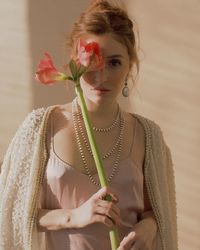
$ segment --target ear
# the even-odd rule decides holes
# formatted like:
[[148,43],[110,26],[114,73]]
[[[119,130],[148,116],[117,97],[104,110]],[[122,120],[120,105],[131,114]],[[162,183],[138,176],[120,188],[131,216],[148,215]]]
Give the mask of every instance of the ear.
[[129,72],[126,74],[125,81],[127,81],[130,75]]

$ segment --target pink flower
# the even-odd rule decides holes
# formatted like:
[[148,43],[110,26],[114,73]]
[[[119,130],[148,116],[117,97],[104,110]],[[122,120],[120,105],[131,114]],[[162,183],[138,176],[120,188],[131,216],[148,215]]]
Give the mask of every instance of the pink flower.
[[36,72],[35,78],[42,83],[48,85],[49,83],[49,85],[58,81],[65,80],[65,74],[62,73],[57,70],[54,65],[51,57],[48,53],[44,53],[46,58],[42,60],[41,59],[38,66],[38,70]]
[[90,69],[101,69],[104,65],[103,57],[102,56],[98,43],[94,42],[86,43],[86,41],[82,39],[79,40],[78,51],[78,62],[82,65]]
[[68,80],[72,81],[77,84],[79,82],[80,78],[86,71],[91,70],[96,70],[101,69],[104,65],[103,57],[102,56],[98,43],[94,42],[86,43],[86,41],[84,40],[79,40],[78,52],[78,56],[77,60],[75,60],[71,59],[69,66],[71,72],[71,76],[67,76],[67,75],[63,73],[58,71],[54,65],[51,57],[46,51],[45,55],[45,59],[39,61],[38,69],[36,72],[35,78],[40,82],[47,85],[50,85],[54,83],[59,81]]

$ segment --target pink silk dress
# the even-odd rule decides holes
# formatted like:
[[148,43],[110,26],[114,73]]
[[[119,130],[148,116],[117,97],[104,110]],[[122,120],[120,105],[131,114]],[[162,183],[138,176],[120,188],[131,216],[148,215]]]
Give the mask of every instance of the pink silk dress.
[[[40,206],[44,209],[57,209],[61,208],[72,209],[78,207],[90,198],[95,193],[98,191],[99,187],[95,185],[89,180],[88,176],[80,172],[70,165],[59,158],[54,149],[53,140],[53,136],[51,135],[50,157],[47,163],[46,170],[40,197]],[[115,191],[119,198],[118,207],[119,207],[122,220],[122,224],[118,228],[120,242],[130,231],[131,233],[134,224],[138,222],[138,217],[144,210],[143,177],[142,166],[137,166],[131,157],[134,147],[134,139],[137,132],[137,118],[131,149],[127,158],[120,161],[118,167],[118,171],[113,178],[110,183],[111,188]],[[110,250],[111,248],[108,228],[104,224],[96,223],[80,229],[64,229],[56,231],[51,231],[45,232],[46,250]],[[111,176],[112,168],[106,170],[107,176]],[[96,173],[93,177],[98,182],[98,177]]]

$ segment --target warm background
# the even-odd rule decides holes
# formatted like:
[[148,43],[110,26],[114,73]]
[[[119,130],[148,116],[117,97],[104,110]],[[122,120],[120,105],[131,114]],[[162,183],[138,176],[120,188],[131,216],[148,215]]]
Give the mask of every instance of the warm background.
[[[199,72],[200,56],[200,0],[170,0],[166,1],[158,0],[126,0],[130,15],[136,17],[139,26],[142,51],[139,53],[142,60],[140,75],[137,85],[128,101],[121,103],[129,110],[140,113],[156,121],[162,128],[166,140],[172,151],[174,163],[177,192],[179,235],[179,242],[180,250],[200,250],[200,168],[199,164],[200,160],[200,76]],[[53,56],[58,66],[68,62],[67,53],[64,48],[64,38],[76,17],[88,4],[89,0],[71,1],[58,0],[54,1],[47,0],[39,1],[22,1],[2,0],[0,4],[1,27],[0,51],[0,73],[1,77],[0,86],[0,159],[1,161],[9,142],[15,131],[27,113],[34,108],[69,101],[73,98],[74,92],[70,85],[67,90],[61,85],[48,88],[41,86],[34,81],[33,76],[37,63],[44,51],[49,51]]]

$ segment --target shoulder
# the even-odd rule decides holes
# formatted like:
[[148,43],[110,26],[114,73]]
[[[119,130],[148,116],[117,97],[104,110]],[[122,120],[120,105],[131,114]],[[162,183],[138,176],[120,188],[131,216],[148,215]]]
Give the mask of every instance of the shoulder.
[[52,116],[54,116],[54,118],[65,117],[67,120],[71,118],[72,114],[72,103],[69,103],[61,105],[56,105],[53,110],[53,112],[51,112]]
[[[68,104],[58,105],[56,106],[52,109],[51,107],[51,111],[49,117],[50,119],[47,120],[51,120],[55,131],[58,131],[63,129],[67,127],[71,124],[72,116],[72,112],[71,103],[66,103]],[[51,127],[51,122],[48,122],[48,126]]]
[[34,109],[28,113],[26,117],[25,118],[23,123],[28,123],[26,122],[31,123],[29,122],[34,123],[38,121],[41,120],[45,113],[48,109],[48,108],[41,107],[41,108]]
[[146,134],[150,133],[152,135],[156,135],[163,136],[163,135],[160,125],[158,123],[151,119],[143,116],[139,114],[133,113],[132,115],[137,119],[140,125],[143,129],[145,133]]
[[47,110],[47,108],[39,108],[33,110],[26,115],[24,119],[19,126],[16,131],[14,135],[9,144],[6,155],[8,155],[12,153],[15,148],[20,148],[24,146],[22,145],[31,145],[31,144],[35,139],[37,136],[40,126],[42,120]]
[[64,105],[51,105],[53,106],[43,107],[42,107],[34,109],[27,114],[23,122],[22,121],[22,126],[26,126],[27,124],[36,126],[40,125],[41,122],[44,121],[48,122],[49,119],[48,118],[52,115],[57,115],[64,112]]
[[148,118],[136,113],[128,113],[126,114],[130,117],[129,120],[135,120],[134,124],[135,123],[137,123],[137,129],[141,131],[140,132],[144,134],[145,135],[150,132],[155,131],[159,133],[161,130],[159,125],[154,121]]
[[48,123],[48,118],[52,112],[56,107],[57,106],[51,106],[47,107],[42,107],[34,109],[27,114],[22,122],[18,128],[16,132],[15,136],[23,134],[29,134],[37,133],[43,125],[43,124]]
[[31,129],[33,130],[38,127],[41,123],[44,117],[48,110],[48,108],[45,108],[44,107],[40,108],[34,109],[27,114],[24,120],[21,124],[19,128],[19,130],[31,130]]
[[156,145],[161,147],[165,146],[163,147],[167,146],[163,135],[163,132],[159,124],[153,120],[139,114],[133,113],[134,114],[130,114],[135,117],[140,125],[140,129],[142,129],[144,134],[146,145],[151,147]]
[[31,111],[26,115],[24,119],[19,126],[16,131],[14,136],[11,141],[11,143],[15,141],[15,142],[22,141],[27,141],[30,137],[32,141],[33,140],[38,132],[44,116],[47,111],[47,108],[38,108]]

